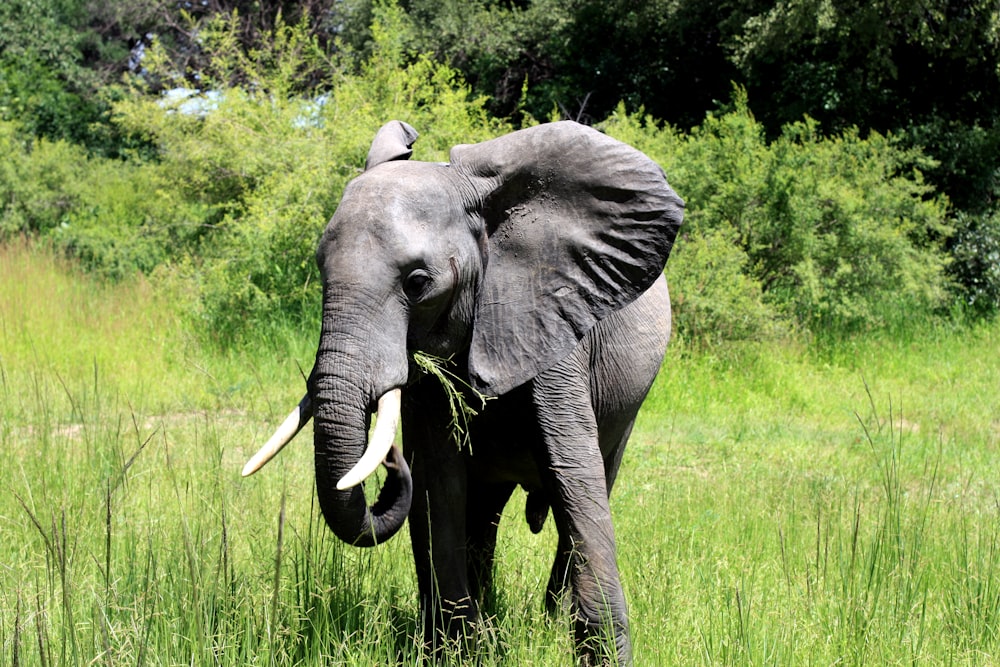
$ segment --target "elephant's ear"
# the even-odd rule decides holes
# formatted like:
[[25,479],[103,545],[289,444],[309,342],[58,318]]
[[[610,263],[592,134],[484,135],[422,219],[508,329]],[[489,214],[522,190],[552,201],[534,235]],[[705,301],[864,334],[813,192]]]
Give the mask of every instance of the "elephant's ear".
[[366,161],[365,169],[367,170],[381,163],[396,160],[407,160],[412,154],[412,145],[419,136],[416,130],[405,122],[393,120],[383,125],[377,133],[370,148]]
[[563,358],[598,321],[637,298],[661,274],[683,218],[684,203],[669,186],[660,167],[643,153],[590,128],[571,122],[561,122],[525,129],[484,143],[454,147],[450,164],[469,179],[478,202],[469,205],[481,213],[487,237],[486,266],[478,303],[469,356],[470,377],[476,389],[497,396],[531,379]]

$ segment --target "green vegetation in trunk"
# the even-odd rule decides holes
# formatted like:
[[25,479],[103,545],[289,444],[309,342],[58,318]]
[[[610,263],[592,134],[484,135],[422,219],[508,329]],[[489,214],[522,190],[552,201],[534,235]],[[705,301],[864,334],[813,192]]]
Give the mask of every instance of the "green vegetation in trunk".
[[[471,447],[469,435],[469,422],[485,405],[489,398],[474,389],[447,367],[455,365],[451,358],[445,359],[420,352],[413,352],[411,358],[421,372],[439,382],[446,396],[451,417],[450,428],[452,440],[458,448]],[[478,409],[469,404],[469,396],[479,403]]]

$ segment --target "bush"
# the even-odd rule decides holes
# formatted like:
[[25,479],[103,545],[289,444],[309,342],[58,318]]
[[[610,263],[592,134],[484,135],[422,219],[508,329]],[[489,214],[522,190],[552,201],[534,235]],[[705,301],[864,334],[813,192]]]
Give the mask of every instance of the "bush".
[[[324,53],[303,26],[278,23],[262,47],[245,52],[234,35],[235,18],[219,18],[202,25],[199,35],[214,57],[203,78],[208,89],[180,91],[187,97],[153,95],[139,86],[115,104],[116,128],[148,149],[117,161],[91,157],[83,149],[61,141],[25,140],[21,127],[0,121],[0,147],[8,158],[0,166],[0,234],[31,233],[48,236],[93,269],[115,279],[140,270],[189,288],[200,329],[224,344],[233,344],[266,322],[313,322],[320,304],[319,276],[312,255],[345,184],[361,170],[373,135],[385,121],[396,118],[410,122],[421,134],[416,159],[445,160],[452,144],[487,140],[512,128],[487,116],[484,99],[474,97],[455,70],[426,58],[404,55],[401,10],[391,4],[377,6],[371,53],[359,70]],[[809,119],[788,126],[770,143],[739,92],[730,111],[711,115],[688,135],[620,107],[602,128],[660,161],[675,189],[688,201],[686,222],[668,269],[681,334],[698,341],[772,337],[794,328],[864,329],[887,326],[902,315],[931,312],[946,300],[946,201],[934,195],[915,167],[933,166],[916,150],[904,148],[892,137],[850,131],[824,138]],[[998,237],[994,218],[962,219],[952,274],[975,293],[976,307],[995,307],[998,289],[985,254]],[[153,80],[172,85],[180,81],[154,43],[145,62]],[[305,65],[314,74],[325,57],[328,75],[323,88],[304,95],[297,81]]]
[[984,127],[977,123],[969,124],[964,122],[935,119],[907,128],[908,141],[935,157],[937,164],[927,170],[928,177],[941,191],[946,192],[955,208],[962,211],[979,214],[987,212],[1000,198],[1000,118],[990,126]]
[[0,163],[0,239],[17,234],[44,234],[56,228],[64,222],[68,213],[78,207],[83,193],[82,182],[85,178],[87,159],[83,149],[63,141],[51,141],[27,137],[20,126],[12,122],[0,121],[0,153],[4,156]]
[[[738,284],[698,282],[705,289],[700,300],[750,308],[748,314],[733,314],[734,321],[754,321],[770,309],[778,319],[787,318],[809,329],[829,326],[850,330],[887,326],[901,309],[930,313],[947,299],[946,257],[939,244],[952,232],[946,223],[947,202],[933,193],[914,166],[928,163],[915,149],[904,149],[895,139],[873,133],[863,140],[855,130],[830,138],[822,137],[810,119],[786,126],[781,136],[768,144],[762,127],[748,111],[744,93],[736,94],[731,112],[711,115],[687,136],[619,110],[604,124],[608,132],[639,147],[662,164],[674,188],[688,201],[683,242],[688,238],[700,239],[691,259],[729,240],[739,252],[714,250],[730,275],[736,265],[745,279]],[[740,332],[741,327],[725,325],[723,331]],[[742,296],[736,300],[726,290],[737,290]],[[712,268],[702,260],[698,271]]]
[[[219,17],[202,26],[201,38],[213,57],[203,80],[214,88],[175,95],[150,95],[140,78],[131,92],[118,100],[114,108],[116,128],[144,148],[123,161],[88,156],[86,149],[68,142],[31,138],[30,128],[0,120],[0,238],[22,233],[44,237],[100,275],[116,280],[137,272],[153,273],[191,296],[199,330],[228,345],[268,321],[297,322],[313,317],[320,305],[319,278],[314,259],[315,247],[346,183],[361,171],[371,140],[384,121],[403,118],[422,132],[417,152],[422,159],[445,160],[451,145],[488,139],[510,128],[488,118],[482,98],[473,98],[454,70],[423,57],[406,64],[397,38],[402,14],[393,4],[379,8],[372,30],[376,46],[358,73],[328,60],[326,88],[302,96],[297,81],[303,67],[314,73],[325,56],[303,23],[292,27],[278,22],[268,42],[248,53],[236,37],[237,17]],[[159,83],[180,83],[154,44],[146,62],[150,77]]]
[[89,15],[93,25],[97,25],[102,17],[92,16],[92,12],[104,13],[104,6],[120,3],[90,3],[94,7],[83,7],[84,0],[9,0],[0,4],[0,120],[17,122],[27,134],[54,142],[62,140],[85,147],[89,155],[120,156],[129,148],[130,138],[117,133],[110,120],[111,98],[118,93],[117,86],[112,83],[127,52],[121,35],[99,37],[85,24]]
[[66,254],[80,260],[84,267],[107,278],[116,279],[151,270],[188,245],[188,238],[196,233],[204,213],[191,203],[180,198],[155,164],[140,164],[88,156],[85,148],[65,142],[25,137],[20,127],[12,123],[0,121],[0,149],[6,158],[0,165],[0,240],[17,235],[28,235],[47,239]]
[[[316,245],[346,183],[362,170],[371,140],[381,125],[394,117],[409,122],[422,134],[416,148],[419,159],[445,160],[451,145],[483,140],[504,132],[505,126],[488,118],[482,99],[473,98],[454,70],[422,57],[405,66],[401,47],[395,40],[400,12],[392,5],[379,9],[373,29],[376,47],[358,74],[331,61],[330,89],[305,97],[291,93],[299,59],[319,57],[299,26],[277,25],[272,36],[272,48],[251,54],[241,53],[229,35],[233,25],[222,18],[206,26],[205,41],[216,45],[211,71],[218,88],[186,98],[188,107],[153,97],[136,95],[116,107],[121,125],[132,134],[148,137],[158,148],[158,173],[186,207],[203,215],[198,232],[172,247],[173,270],[196,287],[199,328],[225,344],[233,343],[267,320],[314,321],[321,302],[319,277],[314,258]],[[230,68],[239,68],[240,77],[226,75]],[[234,80],[252,80],[252,85],[229,84]],[[154,44],[150,63],[158,61]]]
[[65,216],[65,221],[49,236],[69,255],[76,258],[88,270],[110,279],[119,280],[140,272],[148,274],[158,267],[197,247],[196,243],[210,211],[200,203],[180,197],[177,190],[156,164],[134,164],[109,160],[90,159],[87,168],[86,188],[78,206]]
[[677,333],[686,340],[701,346],[736,340],[766,340],[780,337],[789,330],[791,323],[763,299],[760,285],[747,271],[748,257],[734,240],[734,232],[716,229],[699,232],[682,233],[670,259],[666,272],[670,286]]
[[953,276],[964,306],[976,317],[993,316],[1000,310],[1000,210],[978,216],[960,212],[956,218],[956,233],[952,241],[951,253],[953,260],[949,267],[949,273]]

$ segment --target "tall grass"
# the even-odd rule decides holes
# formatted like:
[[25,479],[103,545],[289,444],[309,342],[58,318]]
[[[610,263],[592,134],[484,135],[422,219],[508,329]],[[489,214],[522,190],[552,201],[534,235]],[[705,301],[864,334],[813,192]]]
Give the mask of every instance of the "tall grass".
[[[415,575],[405,536],[375,550],[353,550],[332,538],[314,503],[310,448],[293,448],[250,481],[238,476],[242,463],[302,389],[299,368],[310,363],[304,356],[275,360],[266,357],[289,346],[264,343],[243,358],[200,352],[170,310],[145,284],[107,286],[80,275],[36,248],[19,246],[0,249],[0,374],[3,404],[0,414],[0,640],[3,661],[19,665],[136,664],[378,664],[419,662]],[[545,624],[540,603],[529,620],[516,615],[515,629],[497,624],[484,640],[483,653],[525,657],[545,654],[545,643],[568,650],[559,628],[527,639],[530,629]],[[542,583],[548,567],[543,562],[533,576]]]
[[[0,258],[0,665],[161,665],[419,664],[416,585],[407,537],[370,550],[351,549],[332,538],[315,507],[310,447],[294,445],[259,475],[243,480],[239,467],[302,391],[298,366],[308,366],[312,332],[301,333],[301,344],[263,343],[239,356],[200,351],[147,284],[105,286],[80,276],[35,248],[6,247]],[[672,350],[637,425],[612,502],[637,664],[993,664],[1000,655],[1000,544],[997,490],[998,325],[962,330],[932,329],[904,340],[851,338],[829,345],[689,349],[680,341]],[[516,494],[502,522],[499,545],[497,614],[483,634],[480,664],[567,664],[572,653],[568,618],[549,619],[543,611],[543,593],[556,543],[551,520],[541,536],[530,535],[523,519],[523,494]]]
[[[674,349],[644,411],[631,447],[631,461],[642,463],[622,475],[615,503],[620,544],[633,567],[624,566],[639,642],[653,648],[649,664],[993,664],[999,651],[994,617],[1000,597],[997,575],[998,502],[996,449],[1000,439],[997,418],[997,326],[961,331],[928,329],[905,344],[885,339],[847,339],[837,348],[732,348],[717,354]],[[671,628],[672,641],[657,643],[666,628]],[[627,543],[630,530],[647,538]],[[637,505],[647,510],[634,516],[629,507]]]

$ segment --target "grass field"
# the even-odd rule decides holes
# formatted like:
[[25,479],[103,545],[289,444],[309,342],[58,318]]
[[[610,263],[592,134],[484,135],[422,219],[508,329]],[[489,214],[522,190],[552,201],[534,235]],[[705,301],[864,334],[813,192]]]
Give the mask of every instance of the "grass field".
[[[310,368],[314,332],[278,345],[291,353],[270,353],[263,347],[225,356],[200,349],[147,283],[104,287],[76,274],[41,251],[11,245],[0,252],[0,665],[156,665],[417,664],[415,579],[406,535],[370,551],[338,544],[317,515],[309,433],[260,474],[242,480],[240,466],[303,393],[299,367]],[[836,343],[753,345],[705,351],[674,346],[640,418],[612,501],[637,665],[746,664],[827,665],[919,664],[986,665],[1000,662],[1000,357],[1000,324],[968,329],[929,324],[896,339],[860,336]],[[568,620],[547,618],[541,600],[556,541],[550,520],[541,537],[529,534],[518,493],[500,529],[499,607],[482,648],[482,664],[569,664],[571,653]]]

